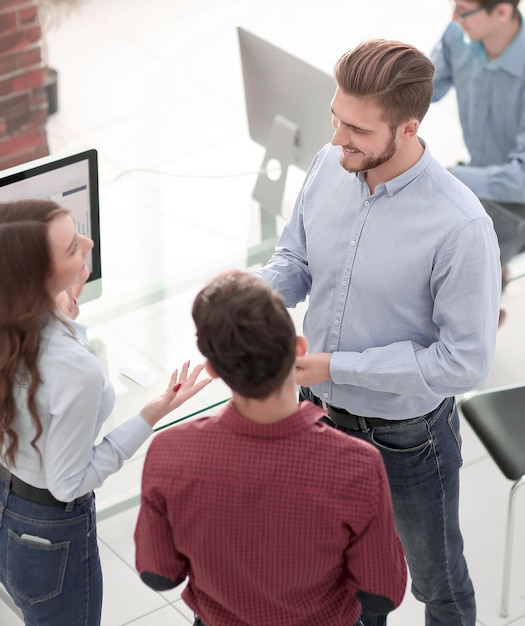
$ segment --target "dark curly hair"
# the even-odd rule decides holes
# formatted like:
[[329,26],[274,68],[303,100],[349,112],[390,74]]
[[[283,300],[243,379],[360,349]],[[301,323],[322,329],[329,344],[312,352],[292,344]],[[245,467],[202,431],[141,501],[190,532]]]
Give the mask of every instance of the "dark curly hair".
[[293,322],[280,296],[259,277],[243,271],[231,271],[220,275],[201,290],[194,301],[192,313],[197,332],[197,344],[201,353],[209,362],[219,377],[235,392],[247,398],[262,399],[280,388],[294,365],[296,354],[296,334]]

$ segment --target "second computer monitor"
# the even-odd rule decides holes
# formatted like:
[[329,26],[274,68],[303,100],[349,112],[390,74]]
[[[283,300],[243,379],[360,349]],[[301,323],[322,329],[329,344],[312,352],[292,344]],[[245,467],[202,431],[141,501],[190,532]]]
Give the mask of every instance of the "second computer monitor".
[[[252,139],[266,148],[266,152],[261,169],[269,173],[260,175],[254,190],[254,197],[263,207],[280,215],[287,168],[292,164],[306,171],[317,152],[330,141],[334,130],[331,123],[330,103],[335,91],[336,84],[332,75],[315,67],[262,39],[238,26],[238,35],[243,77],[249,132]],[[272,180],[272,161],[282,173],[277,180]]]

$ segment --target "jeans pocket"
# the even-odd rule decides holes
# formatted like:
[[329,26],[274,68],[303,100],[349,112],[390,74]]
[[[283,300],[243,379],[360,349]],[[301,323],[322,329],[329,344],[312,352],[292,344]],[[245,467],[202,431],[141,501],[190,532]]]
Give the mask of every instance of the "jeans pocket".
[[425,421],[421,420],[408,426],[385,428],[377,428],[372,430],[370,437],[372,442],[380,449],[386,452],[398,454],[420,453],[432,444],[432,439]]
[[6,578],[11,591],[22,599],[32,604],[48,600],[60,594],[62,590],[69,548],[69,541],[64,541],[53,544],[42,543],[35,540],[22,538],[10,528],[8,534],[6,568]]

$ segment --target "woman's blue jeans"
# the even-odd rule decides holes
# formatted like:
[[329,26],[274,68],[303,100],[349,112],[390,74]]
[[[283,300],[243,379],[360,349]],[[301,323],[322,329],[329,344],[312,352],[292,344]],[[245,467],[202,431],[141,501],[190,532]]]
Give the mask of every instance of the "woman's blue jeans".
[[[396,527],[403,545],[412,580],[412,591],[416,598],[425,604],[425,626],[476,626],[476,612],[474,592],[463,553],[463,541],[459,525],[459,469],[462,465],[459,420],[454,398],[450,398],[434,411],[401,426],[392,425],[363,431],[350,430],[339,426],[335,428],[372,443],[381,452],[389,480],[393,503]],[[363,626],[381,626],[386,624],[386,617],[362,613]],[[302,388],[301,399],[313,399],[310,390]]]
[[28,501],[9,491],[4,483],[0,481],[0,581],[23,613],[26,626],[99,626],[101,619],[102,597],[102,575],[97,543],[94,495],[84,503],[73,507],[69,513],[65,507],[40,505]]

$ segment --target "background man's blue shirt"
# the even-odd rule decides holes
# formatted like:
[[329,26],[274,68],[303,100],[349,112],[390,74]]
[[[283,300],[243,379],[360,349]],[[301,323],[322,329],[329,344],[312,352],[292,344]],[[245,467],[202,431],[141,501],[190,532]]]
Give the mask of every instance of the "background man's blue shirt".
[[440,100],[453,86],[456,90],[459,116],[465,145],[472,159],[468,166],[453,166],[449,170],[469,187],[479,198],[504,202],[525,203],[525,32],[523,23],[517,36],[497,59],[489,59],[482,43],[468,39],[458,24],[453,22],[447,28],[430,55],[436,67],[433,102]]

